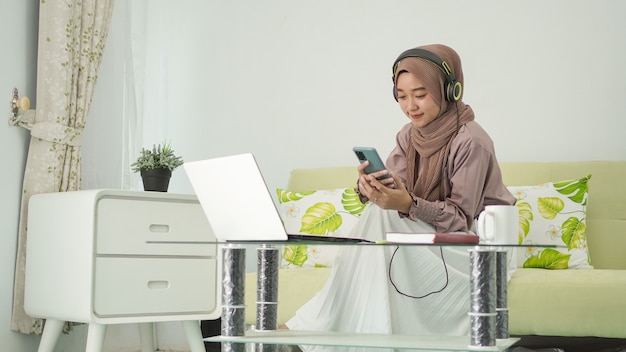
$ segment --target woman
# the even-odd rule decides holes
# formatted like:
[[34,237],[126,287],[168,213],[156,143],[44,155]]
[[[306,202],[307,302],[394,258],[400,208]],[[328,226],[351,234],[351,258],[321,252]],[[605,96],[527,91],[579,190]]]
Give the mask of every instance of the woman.
[[[513,205],[515,200],[503,183],[492,140],[474,119],[473,110],[462,101],[463,75],[459,55],[452,49],[443,45],[427,45],[403,52],[393,65],[394,96],[410,122],[397,133],[395,148],[388,157],[385,170],[367,175],[364,171],[367,161],[359,166],[358,191],[363,201],[371,201],[351,235],[373,240],[383,240],[385,232],[470,232],[479,213],[488,205]],[[384,246],[343,246],[337,258],[330,277],[323,290],[303,306],[287,324],[288,329],[371,333],[468,335],[469,331],[469,255],[466,247]],[[388,173],[393,177],[386,179],[376,179]]]

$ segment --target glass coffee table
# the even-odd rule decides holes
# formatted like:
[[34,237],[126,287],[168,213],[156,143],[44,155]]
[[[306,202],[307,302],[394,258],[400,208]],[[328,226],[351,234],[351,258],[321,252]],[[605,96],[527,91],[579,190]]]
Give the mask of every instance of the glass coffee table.
[[[281,242],[263,243],[245,242],[245,246],[257,244],[257,312],[255,330],[246,330],[244,297],[245,257],[246,248],[242,244],[226,243],[222,248],[223,269],[222,314],[222,335],[206,338],[206,342],[222,342],[222,351],[248,351],[251,344],[255,344],[255,351],[277,351],[276,345],[305,345],[326,346],[328,351],[346,351],[348,347],[374,351],[398,350],[429,351],[505,351],[520,339],[509,337],[507,297],[507,249],[521,246],[515,245],[418,244],[360,243],[349,243],[345,245],[370,246],[448,246],[467,247],[470,259],[470,306],[468,310],[468,316],[470,320],[470,336],[429,335],[425,336],[385,334],[373,334],[285,330],[276,329],[277,323],[279,246],[294,242]],[[337,245],[337,242],[310,242],[309,244],[322,244]]]

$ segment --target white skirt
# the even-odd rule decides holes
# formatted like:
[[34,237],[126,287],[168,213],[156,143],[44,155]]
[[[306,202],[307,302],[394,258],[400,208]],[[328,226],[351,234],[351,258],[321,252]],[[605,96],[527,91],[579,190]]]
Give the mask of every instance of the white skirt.
[[[286,323],[289,329],[300,330],[417,335],[469,335],[469,256],[468,247],[412,246],[342,245],[340,249],[325,287],[297,311],[295,316]],[[351,235],[371,240],[382,240],[386,231],[433,232],[433,227],[423,222],[399,217],[397,211],[384,210],[371,204],[362,215]]]

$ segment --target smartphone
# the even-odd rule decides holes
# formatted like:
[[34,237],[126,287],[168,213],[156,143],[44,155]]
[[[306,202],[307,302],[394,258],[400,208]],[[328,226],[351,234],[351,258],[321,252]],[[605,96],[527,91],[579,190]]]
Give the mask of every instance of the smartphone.
[[[369,174],[375,172],[386,169],[386,168],[376,149],[372,147],[354,147],[353,150],[357,157],[360,163],[362,163],[365,161],[369,161],[369,165],[364,169],[365,173]],[[387,174],[377,179],[385,179],[391,176]]]

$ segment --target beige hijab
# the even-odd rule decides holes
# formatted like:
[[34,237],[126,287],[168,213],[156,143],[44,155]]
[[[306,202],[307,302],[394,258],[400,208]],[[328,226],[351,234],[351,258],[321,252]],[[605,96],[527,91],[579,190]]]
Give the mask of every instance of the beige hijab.
[[[412,127],[410,135],[410,142],[413,147],[408,149],[407,156],[407,186],[410,192],[423,199],[431,201],[444,200],[443,171],[452,141],[456,135],[459,127],[468,122],[474,120],[474,114],[471,108],[462,102],[462,98],[455,103],[446,101],[443,88],[445,81],[445,76],[442,70],[434,63],[426,59],[411,57],[399,61],[394,81],[397,82],[398,75],[404,72],[412,73],[423,83],[426,91],[430,93],[440,108],[440,113],[437,118],[423,128]],[[457,80],[463,84],[463,75],[460,58],[454,50],[444,45],[436,44],[417,47],[432,52],[448,63],[455,75]],[[421,164],[421,172],[417,173]]]

